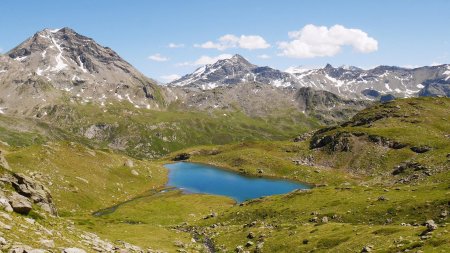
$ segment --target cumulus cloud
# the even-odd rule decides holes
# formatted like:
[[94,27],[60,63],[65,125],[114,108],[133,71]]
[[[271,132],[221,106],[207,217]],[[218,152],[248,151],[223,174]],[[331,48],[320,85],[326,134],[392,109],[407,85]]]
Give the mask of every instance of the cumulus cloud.
[[258,55],[258,58],[263,59],[268,59],[272,58],[268,55],[266,54],[265,54]]
[[188,61],[175,64],[175,66],[179,67],[192,66],[196,66],[203,65],[212,64],[218,61],[218,60],[227,59],[231,58],[233,56],[230,54],[222,54],[214,57],[208,56],[202,56],[196,60],[192,62]]
[[181,78],[181,76],[177,74],[172,74],[168,75],[164,75],[159,77],[163,80],[163,81],[168,83],[180,78]]
[[340,52],[343,46],[349,46],[358,52],[363,53],[368,53],[377,51],[378,47],[378,42],[374,38],[369,37],[367,33],[359,29],[350,29],[340,25],[335,25],[329,28],[322,26],[317,26],[311,24],[304,26],[300,31],[292,31],[288,33],[289,37],[293,40],[289,41],[279,42],[278,47],[281,51],[279,55],[296,58],[311,58],[318,57],[333,56]]
[[185,47],[185,45],[181,43],[180,44],[174,43],[169,43],[167,46],[170,48],[181,48]]
[[193,63],[193,65],[201,65],[212,64],[218,61],[218,60],[227,59],[231,58],[233,56],[230,54],[222,54],[215,57],[206,56],[202,56]]
[[237,47],[250,50],[258,49],[262,49],[270,47],[270,44],[266,42],[264,38],[258,35],[245,35],[237,36],[232,34],[228,34],[219,38],[216,42],[210,41],[200,44],[193,45],[196,47],[208,49],[213,49],[224,50],[230,48],[237,48]]
[[168,59],[170,58],[160,55],[162,54],[157,53],[157,54],[152,55],[147,58],[154,61],[162,62],[170,60]]

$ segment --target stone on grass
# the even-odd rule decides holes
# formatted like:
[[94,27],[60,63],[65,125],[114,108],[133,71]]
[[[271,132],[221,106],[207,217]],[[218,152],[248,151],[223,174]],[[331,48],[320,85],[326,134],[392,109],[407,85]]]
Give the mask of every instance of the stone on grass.
[[125,166],[130,168],[134,167],[134,162],[132,160],[128,159],[124,164]]
[[251,241],[247,241],[246,245],[244,246],[249,247],[250,247],[254,245],[255,244]]
[[7,212],[13,212],[13,209],[9,202],[11,201],[5,197],[0,197],[0,208],[2,208]]
[[2,237],[0,237],[0,245],[6,245],[8,243],[6,239]]
[[31,211],[32,207],[32,205],[29,199],[21,195],[14,192],[9,199],[10,199],[10,204],[14,212],[16,212],[20,214],[27,214]]
[[366,247],[365,245],[361,251],[362,252],[371,252],[373,248],[373,246],[371,245],[367,245]]
[[47,248],[54,248],[55,246],[55,244],[53,240],[41,239],[40,242],[40,244]]
[[437,229],[438,228],[437,224],[435,224],[434,220],[428,220],[425,222],[425,226],[426,226],[428,231],[433,231]]
[[82,249],[73,247],[74,248],[67,248],[62,251],[62,253],[86,253],[86,251]]

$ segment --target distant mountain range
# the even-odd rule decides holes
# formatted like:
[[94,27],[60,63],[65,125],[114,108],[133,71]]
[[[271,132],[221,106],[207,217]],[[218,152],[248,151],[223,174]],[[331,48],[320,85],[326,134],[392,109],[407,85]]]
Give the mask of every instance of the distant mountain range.
[[145,76],[124,60],[110,48],[101,46],[92,39],[79,34],[68,27],[54,30],[44,29],[0,57],[0,113],[35,115],[43,108],[60,103],[91,103],[102,106],[119,101],[129,102],[135,108],[163,109],[172,104],[180,108],[192,110],[212,110],[216,109],[241,110],[252,115],[265,115],[281,109],[292,108],[309,113],[318,113],[333,118],[343,111],[353,112],[364,107],[368,103],[352,101],[389,100],[395,97],[426,96],[450,96],[450,65],[431,66],[411,69],[396,67],[382,66],[367,70],[354,67],[333,67],[329,64],[323,68],[310,70],[299,68],[291,68],[286,71],[254,65],[240,55],[235,55],[229,59],[220,60],[213,64],[203,66],[191,73],[166,85],[158,85],[156,81]]
[[428,66],[412,69],[389,66],[380,66],[373,69],[365,70],[351,66],[334,67],[329,64],[321,69],[313,69],[291,68],[286,71],[282,71],[268,67],[262,67],[252,64],[240,55],[235,55],[229,59],[220,60],[215,63],[201,67],[192,73],[172,82],[168,85],[174,87],[196,88],[206,90],[222,86],[232,86],[243,83],[255,82],[283,88],[295,88],[309,87],[319,90],[325,90],[346,98],[378,100],[383,97],[440,96],[450,96],[450,65]]

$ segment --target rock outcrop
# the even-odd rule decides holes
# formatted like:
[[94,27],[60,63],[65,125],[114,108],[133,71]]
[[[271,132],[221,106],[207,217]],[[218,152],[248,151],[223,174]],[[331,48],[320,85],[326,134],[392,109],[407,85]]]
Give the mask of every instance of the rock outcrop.
[[6,198],[6,193],[3,198],[0,194],[0,202],[6,211],[9,209],[7,205],[3,204],[7,199],[13,210],[18,213],[25,214],[29,213],[32,208],[32,202],[38,206],[44,211],[52,215],[57,216],[57,210],[53,202],[50,192],[44,185],[33,179],[21,173],[11,173],[13,174],[5,173],[0,179],[1,183],[8,184],[13,187],[15,191]]
[[9,165],[3,154],[2,150],[0,150],[0,167],[2,167],[8,170],[10,169]]

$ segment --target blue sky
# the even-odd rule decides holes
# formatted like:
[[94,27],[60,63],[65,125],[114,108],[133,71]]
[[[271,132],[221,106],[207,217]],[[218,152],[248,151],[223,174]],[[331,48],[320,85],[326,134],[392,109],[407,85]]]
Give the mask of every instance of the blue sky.
[[[61,1],[32,1],[2,0],[0,4],[0,49],[5,53],[36,32],[45,28],[71,27],[79,33],[92,38],[104,46],[109,46],[146,75],[162,81],[171,76],[188,74],[202,63],[209,62],[219,55],[223,57],[239,53],[255,64],[269,66],[283,70],[291,66],[319,67],[329,63],[333,65],[352,65],[366,68],[381,65],[418,66],[450,62],[450,1],[443,0],[425,1],[406,0],[386,1],[342,1],[225,0],[219,1],[194,0],[134,1],[95,0]],[[168,47],[171,42],[180,47]],[[223,35],[231,35],[222,40],[218,41]]]

